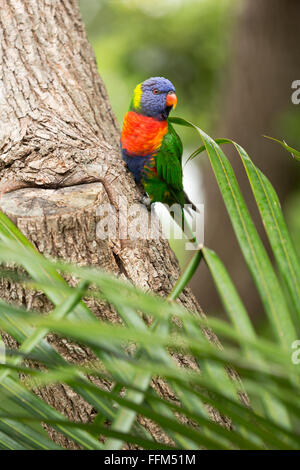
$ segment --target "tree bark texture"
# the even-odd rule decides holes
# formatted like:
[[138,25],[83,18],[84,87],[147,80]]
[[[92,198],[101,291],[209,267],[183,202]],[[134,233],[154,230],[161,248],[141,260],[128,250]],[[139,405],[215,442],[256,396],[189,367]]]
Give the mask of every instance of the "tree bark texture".
[[[108,100],[105,88],[98,74],[93,52],[87,40],[76,0],[0,0],[0,168],[2,197],[0,207],[43,254],[85,265],[96,266],[122,276],[138,286],[165,296],[169,293],[180,273],[177,261],[167,242],[163,239],[135,241],[120,240],[114,236],[105,241],[97,238],[96,229],[98,220],[97,207],[104,202],[109,202],[116,207],[119,196],[125,197],[129,205],[140,200],[142,194],[123,164],[119,149],[119,130]],[[39,392],[44,399],[73,420],[91,421],[94,415],[93,409],[65,385],[48,387]],[[1,298],[42,311],[50,311],[50,302],[42,295],[28,291],[3,279],[0,288]],[[68,360],[74,362],[90,360],[90,353],[75,345],[50,335],[48,340]],[[106,304],[91,299],[87,304],[99,318],[115,322],[120,321],[116,313]],[[203,314],[190,290],[186,288],[178,300],[188,309]],[[144,424],[157,440],[166,440],[153,423],[143,420]],[[73,444],[49,428],[50,435],[63,446],[72,448]],[[170,398],[170,392],[166,384],[156,382],[155,386],[164,397]],[[178,356],[177,361],[184,366],[194,366],[190,360]],[[230,424],[211,409],[212,418],[221,423]],[[206,331],[211,342],[219,343],[213,333]],[[101,382],[100,386],[108,387],[111,385]]]

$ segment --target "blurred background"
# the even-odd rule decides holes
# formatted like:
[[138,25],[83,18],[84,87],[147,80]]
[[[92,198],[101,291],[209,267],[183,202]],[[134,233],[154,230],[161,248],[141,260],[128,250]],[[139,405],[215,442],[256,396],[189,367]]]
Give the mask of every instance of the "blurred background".
[[[88,36],[96,55],[99,71],[106,85],[113,109],[121,126],[135,85],[151,76],[164,76],[170,79],[176,87],[178,99],[176,115],[192,121],[212,136],[232,138],[245,147],[254,162],[270,179],[278,193],[296,246],[300,254],[300,166],[278,145],[263,138],[263,133],[286,141],[293,147],[300,149],[300,105],[294,105],[291,100],[293,80],[300,79],[299,30],[300,0],[81,0],[80,5]],[[184,186],[194,202],[205,204],[205,244],[220,255],[231,275],[259,331],[268,335],[268,331],[264,331],[264,317],[261,304],[236,242],[225,208],[205,154],[203,154],[184,168]],[[222,315],[222,306],[204,263],[193,281],[192,288],[206,314]],[[229,146],[225,150],[235,170],[243,192],[260,233],[268,247],[242,164]],[[200,145],[197,134],[188,129],[176,127],[184,143],[185,159]],[[184,252],[182,244],[173,242],[172,246],[182,266],[186,264],[192,252]]]

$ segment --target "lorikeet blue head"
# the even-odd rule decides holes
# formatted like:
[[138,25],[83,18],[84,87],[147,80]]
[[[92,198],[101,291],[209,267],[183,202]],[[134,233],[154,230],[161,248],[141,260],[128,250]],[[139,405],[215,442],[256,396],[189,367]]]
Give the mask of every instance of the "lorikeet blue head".
[[169,80],[163,77],[151,77],[138,85],[135,89],[130,109],[146,116],[155,118],[159,120],[166,120],[173,106],[176,107],[177,99],[175,92],[175,88]]

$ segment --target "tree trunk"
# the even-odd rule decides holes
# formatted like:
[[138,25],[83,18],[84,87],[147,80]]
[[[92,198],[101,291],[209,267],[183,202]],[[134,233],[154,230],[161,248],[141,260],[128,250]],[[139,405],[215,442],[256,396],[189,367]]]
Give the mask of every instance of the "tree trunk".
[[[295,113],[296,109],[291,100],[292,82],[299,77],[299,53],[297,45],[299,41],[299,30],[300,2],[296,0],[243,0],[240,5],[236,29],[233,36],[232,47],[233,51],[224,83],[220,109],[217,136],[231,138],[244,147],[255,163],[271,181],[279,195],[282,205],[299,182],[299,174],[292,159],[277,145],[263,138],[265,134],[281,139],[285,137],[281,129],[281,119],[284,114]],[[221,256],[252,316],[258,316],[263,312],[263,308],[231,227],[228,215],[211,169],[207,168],[204,175],[206,224],[205,240],[207,245],[212,248]],[[243,166],[239,161],[237,154],[230,146],[226,146],[225,151],[230,158],[248,205],[264,241],[266,238]],[[207,270],[200,268],[200,277],[194,279],[194,285],[206,285],[200,293],[204,309],[211,312],[219,308],[220,304],[217,293]]]
[[[100,219],[96,208],[102,203],[110,202],[116,209],[119,197],[125,198],[128,205],[139,201],[142,195],[121,160],[119,149],[119,130],[111,109],[104,86],[98,74],[94,56],[86,37],[76,0],[0,0],[0,109],[1,121],[0,138],[1,208],[42,253],[84,265],[93,265],[123,276],[142,288],[167,296],[180,273],[177,261],[167,242],[161,238],[137,241],[121,240],[114,235],[104,241],[97,237],[97,224]],[[94,410],[68,387],[62,385],[43,389],[39,392],[42,397],[72,420],[91,421]],[[0,290],[1,298],[42,311],[49,311],[52,307],[46,297],[28,291],[10,282],[2,280]],[[79,347],[50,335],[48,340],[67,360],[75,362],[88,360],[90,353]],[[90,299],[87,304],[99,318],[115,322],[120,321],[116,313],[106,305]],[[186,288],[179,300],[185,307],[203,314],[190,290]],[[73,449],[73,444],[49,428],[50,435],[59,443]],[[156,439],[166,440],[153,423],[143,422]],[[159,391],[169,398],[169,391],[165,383],[160,383]],[[221,423],[230,424],[211,409],[214,419]],[[186,358],[177,357],[181,365],[189,365]],[[218,344],[216,337],[207,331],[209,339]]]

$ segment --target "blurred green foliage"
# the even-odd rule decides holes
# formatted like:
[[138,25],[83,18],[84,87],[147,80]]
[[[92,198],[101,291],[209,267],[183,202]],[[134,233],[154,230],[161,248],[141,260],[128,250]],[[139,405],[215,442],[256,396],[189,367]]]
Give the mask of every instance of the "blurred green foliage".
[[[164,76],[170,79],[176,87],[178,98],[178,114],[201,125],[205,129],[210,130],[217,111],[216,103],[218,98],[223,69],[227,61],[229,38],[233,21],[235,1],[228,0],[96,0],[81,0],[80,5],[89,38],[95,51],[99,70],[108,90],[113,109],[121,126],[123,117],[127,110],[133,90],[136,84],[151,76]],[[188,137],[187,147],[194,137],[190,131],[183,135]]]
[[[300,150],[300,135],[299,131],[300,125],[300,105],[294,105],[294,109],[281,115],[278,123],[278,127],[280,131],[280,138],[284,138],[285,141],[294,146],[295,149]],[[298,186],[289,196],[283,209],[284,209],[285,214],[292,238],[299,256],[300,258],[300,219],[299,215],[300,201],[300,180]],[[295,172],[299,171],[300,163],[294,160]],[[286,158],[292,158],[291,155],[286,155]],[[283,152],[283,158],[285,156]]]
[[286,207],[286,212],[287,222],[291,231],[291,235],[299,257],[300,257],[300,219],[299,215],[300,201],[300,187],[299,190],[294,192],[289,198]]

